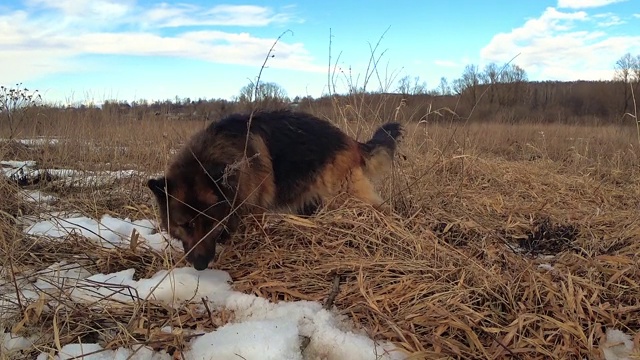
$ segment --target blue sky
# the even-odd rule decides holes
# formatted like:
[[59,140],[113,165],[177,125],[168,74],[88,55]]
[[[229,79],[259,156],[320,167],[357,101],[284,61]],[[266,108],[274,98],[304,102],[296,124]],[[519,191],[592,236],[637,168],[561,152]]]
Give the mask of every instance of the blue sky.
[[503,64],[520,54],[513,62],[524,68],[530,80],[586,80],[611,79],[615,61],[626,53],[640,56],[640,0],[558,0],[514,1],[510,0],[386,1],[323,1],[279,0],[267,2],[182,0],[178,1],[121,0],[3,0],[0,8],[0,83],[10,85],[20,82],[31,89],[38,89],[46,100],[52,102],[101,102],[106,99],[125,100],[191,98],[230,98],[257,75],[268,50],[279,35],[289,29],[277,45],[261,80],[279,83],[290,97],[310,95],[319,96],[327,92],[329,33],[332,29],[332,62],[340,55],[335,83],[338,92],[347,91],[345,77],[351,72],[354,82],[362,86],[371,50],[386,30],[377,52],[382,58],[379,65],[379,77],[373,77],[368,88],[374,90],[384,82],[388,91],[396,90],[398,79],[407,75],[425,80],[429,89],[436,88],[442,76],[452,80],[459,77],[467,64],[485,65],[491,62]]

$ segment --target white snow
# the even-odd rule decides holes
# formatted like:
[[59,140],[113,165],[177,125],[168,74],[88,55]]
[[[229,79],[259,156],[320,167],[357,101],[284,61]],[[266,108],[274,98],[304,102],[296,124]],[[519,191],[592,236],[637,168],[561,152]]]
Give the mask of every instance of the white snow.
[[36,281],[33,284],[34,290],[58,289],[64,286],[73,286],[80,280],[85,279],[91,276],[91,273],[80,265],[75,263],[67,263],[66,261],[62,261],[53,264],[43,270],[37,272],[30,277],[36,277]]
[[61,141],[61,139],[52,137],[35,137],[37,138],[14,139],[11,140],[6,138],[0,138],[0,141],[5,142],[13,141],[24,145],[31,146],[58,145]]
[[129,219],[118,219],[105,214],[99,221],[83,216],[65,218],[59,217],[53,217],[48,220],[40,221],[26,227],[25,232],[30,235],[45,236],[55,238],[63,238],[71,233],[80,234],[85,237],[95,241],[102,246],[111,248],[115,247],[128,246],[134,229],[140,234],[140,239],[144,241],[152,248],[158,250],[163,250],[171,242],[175,245],[179,244],[175,240],[171,241],[167,234],[163,232],[156,232],[156,227],[154,222],[150,220],[142,220],[132,221]]
[[554,266],[548,263],[542,263],[537,266],[538,269],[550,272],[554,274],[557,274],[558,272]]
[[54,145],[58,144],[61,140],[57,138],[46,138],[42,138],[20,139],[16,139],[14,140],[25,145],[32,146]]
[[[340,359],[373,359],[393,349],[390,344],[376,344],[367,336],[350,330],[346,318],[342,318],[322,308],[321,303],[306,301],[273,303],[263,298],[234,291],[230,285],[231,279],[227,272],[210,269],[198,271],[191,267],[182,267],[171,271],[161,270],[149,279],[133,280],[134,268],[110,274],[97,274],[77,282],[69,292],[72,299],[90,303],[102,299],[103,305],[110,301],[121,302],[132,302],[138,299],[151,299],[171,304],[202,298],[206,299],[211,309],[227,309],[234,312],[236,322],[228,324],[193,340],[191,350],[184,355],[190,359],[214,359],[210,349],[216,348],[215,359],[236,359],[236,354],[248,359],[303,359],[307,358]],[[303,357],[300,348],[300,335],[311,339],[305,351],[307,357]],[[381,357],[381,359],[403,359],[399,352]],[[123,287],[129,288],[123,292]]]
[[16,336],[5,332],[0,332],[0,339],[3,339],[0,343],[0,353],[23,350],[31,348],[33,345],[32,341],[24,337],[20,336]]
[[236,358],[274,360],[303,360],[299,346],[298,329],[295,322],[282,318],[274,320],[249,320],[239,323],[231,323],[223,326],[214,331],[192,340],[192,350],[185,357],[191,359],[213,359],[210,349],[215,349],[215,358],[222,359],[232,359]]
[[16,168],[24,168],[22,167],[32,168],[36,167],[36,161],[31,160],[25,161],[20,161],[11,160],[7,161],[0,161],[0,165],[2,165],[2,167]]
[[128,170],[108,171],[104,170],[98,171],[83,171],[71,169],[39,169],[34,161],[19,161],[9,160],[0,162],[3,177],[4,176],[15,181],[20,180],[25,182],[46,176],[48,175],[51,179],[52,183],[63,186],[72,186],[83,187],[104,185],[113,183],[116,180],[129,178],[147,175],[136,170]]
[[[619,330],[615,329],[607,328],[606,333],[606,341],[603,347],[603,349],[605,360],[632,360],[631,356],[634,352],[634,343],[631,336]],[[635,356],[636,357],[640,354],[637,350]]]
[[[200,299],[204,299],[211,311],[228,309],[234,313],[233,320],[211,332],[201,332],[188,343],[184,358],[197,360],[278,359],[355,359],[404,359],[404,355],[391,344],[375,342],[364,333],[353,329],[349,318],[324,309],[319,302],[301,301],[273,303],[263,298],[235,291],[231,287],[231,278],[226,271],[210,269],[200,271],[187,267],[159,271],[149,278],[134,280],[134,268],[108,274],[91,274],[77,264],[61,262],[19,280],[22,300],[36,301],[43,292],[60,289],[76,302],[83,302],[99,308],[122,302],[132,303],[141,299],[160,301],[172,306],[188,301],[196,302],[203,315],[206,310]],[[24,230],[27,234],[65,241],[67,234],[76,232],[105,247],[128,246],[133,229],[139,232],[141,241],[147,241],[153,249],[161,250],[172,240],[168,235],[155,231],[155,223],[150,220],[133,221],[104,215],[99,221],[84,216],[68,217],[55,217],[26,226]],[[130,347],[104,351],[99,344],[67,344],[55,359],[66,359],[85,354],[94,353],[83,359],[125,359],[134,352]],[[10,285],[0,286],[0,302],[4,313],[11,308],[16,308],[16,293]],[[170,359],[170,355],[145,348],[139,350],[132,359]],[[10,346],[14,350],[28,345],[29,339],[8,340],[5,333],[3,343],[12,342]],[[304,338],[309,340],[307,346],[300,349]],[[47,359],[43,352],[38,359]]]
[[[107,350],[98,344],[92,343],[85,343],[83,344],[69,344],[62,347],[61,352],[54,357],[55,360],[80,359],[79,357],[84,355],[81,359],[86,360],[170,360],[173,358],[165,352],[158,352],[154,353],[152,349],[144,346],[136,346],[132,349],[120,348],[116,350]],[[49,358],[46,353],[41,353],[35,360],[48,360]]]
[[24,200],[30,202],[41,204],[49,204],[49,205],[53,204],[59,200],[56,196],[42,193],[41,191],[37,190],[21,190],[21,195]]

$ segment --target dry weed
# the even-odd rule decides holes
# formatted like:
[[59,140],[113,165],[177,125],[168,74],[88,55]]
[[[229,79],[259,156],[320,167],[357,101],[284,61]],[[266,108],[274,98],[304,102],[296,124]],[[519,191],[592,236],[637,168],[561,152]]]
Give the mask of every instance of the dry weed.
[[[341,280],[332,305],[375,338],[393,341],[417,358],[511,358],[536,359],[599,358],[606,328],[616,328],[635,335],[640,331],[640,246],[638,160],[633,137],[620,128],[559,125],[457,124],[407,123],[409,132],[394,173],[378,185],[397,210],[397,216],[385,217],[356,201],[338,211],[324,211],[310,219],[272,214],[259,219],[247,217],[242,231],[223,250],[214,267],[230,272],[236,289],[275,301],[304,299],[325,302],[334,290],[334,279]],[[20,303],[21,315],[1,319],[8,329],[28,317],[20,332],[44,334],[37,342],[40,352],[84,338],[112,347],[144,343],[171,351],[182,348],[189,339],[188,332],[163,333],[160,328],[171,325],[185,329],[214,329],[232,319],[233,314],[212,312],[206,315],[193,310],[198,302],[176,309],[145,301],[98,310],[71,302],[61,293],[51,295],[66,308],[55,313]],[[46,135],[75,140],[42,147],[29,146],[4,152],[3,159],[38,160],[41,165],[97,170],[109,162],[111,169],[133,168],[153,173],[161,171],[172,150],[204,123],[113,119],[101,122],[85,119],[74,125],[52,126]],[[133,267],[141,278],[175,265],[173,257],[141,248],[116,251],[94,247],[92,242],[73,235],[61,240],[33,239],[24,234],[14,220],[22,214],[42,211],[18,197],[18,187],[4,181],[0,186],[3,202],[0,209],[0,259],[11,271],[4,276],[14,282],[59,261],[80,262],[92,272],[111,272]],[[96,218],[105,214],[136,219],[154,217],[153,204],[144,186],[145,177],[122,180],[104,187],[85,189],[54,188],[44,183],[34,187],[60,195],[56,209],[73,210]],[[349,131],[364,139],[374,125],[362,122]]]

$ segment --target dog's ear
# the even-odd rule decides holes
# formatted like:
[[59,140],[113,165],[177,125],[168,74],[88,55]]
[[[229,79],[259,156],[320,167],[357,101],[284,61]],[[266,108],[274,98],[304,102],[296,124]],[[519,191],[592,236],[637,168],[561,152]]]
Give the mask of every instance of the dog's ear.
[[153,193],[157,198],[162,199],[167,197],[165,190],[166,184],[166,179],[163,175],[163,177],[156,178],[152,178],[147,181],[147,185],[148,187]]

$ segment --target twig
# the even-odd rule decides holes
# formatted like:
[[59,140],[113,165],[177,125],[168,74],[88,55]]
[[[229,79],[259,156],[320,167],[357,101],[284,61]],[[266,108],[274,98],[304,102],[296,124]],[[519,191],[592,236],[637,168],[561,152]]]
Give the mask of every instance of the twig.
[[213,323],[213,320],[212,313],[205,299],[203,298],[201,298],[203,304],[208,315],[210,321]]
[[14,286],[16,293],[16,298],[21,312],[24,312],[24,308],[20,297],[20,292],[17,283],[14,266],[13,263],[13,256],[10,255],[12,254],[8,254],[9,265],[11,269],[11,273],[12,283]]
[[287,30],[280,34],[276,40],[274,42],[268,52],[266,56],[258,74],[254,88],[254,102],[257,103],[257,100],[259,84],[261,77],[261,75],[270,57],[274,57],[276,55],[271,55],[276,45],[283,36],[288,32],[290,32],[293,36],[293,32],[291,30],[287,29]]
[[301,337],[300,349],[301,353],[305,351],[305,350],[308,346],[309,345],[311,340],[310,337],[302,335],[298,336]]
[[634,114],[629,113],[625,113],[625,115],[628,115],[633,118],[636,124],[637,133],[639,145],[640,143],[640,119],[638,119],[637,112],[637,107],[636,100],[634,92],[634,88],[632,84],[630,82],[631,95],[633,102]]
[[335,300],[340,290],[339,285],[340,287],[340,278],[341,278],[339,274],[335,274],[333,281],[332,289],[323,307],[324,309],[328,310],[332,307]]
[[493,334],[487,331],[476,323],[473,324],[478,327],[482,332],[490,337],[502,348],[506,351],[512,356],[516,356],[514,352],[505,345]]
[[332,94],[331,89],[331,58],[332,38],[332,30],[333,29],[329,28],[329,38],[328,59],[328,63],[327,80],[327,84],[329,96],[330,99]]

